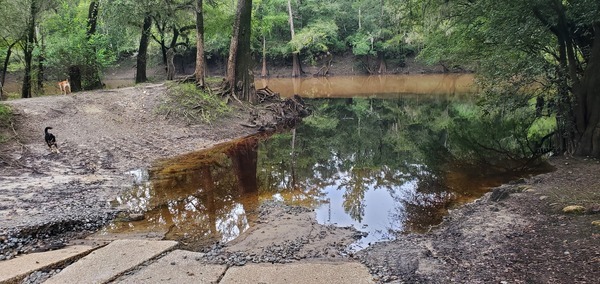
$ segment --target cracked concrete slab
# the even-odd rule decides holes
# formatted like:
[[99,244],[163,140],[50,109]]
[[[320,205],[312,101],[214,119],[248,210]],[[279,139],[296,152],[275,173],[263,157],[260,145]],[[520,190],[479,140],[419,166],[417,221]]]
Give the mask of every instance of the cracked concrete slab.
[[342,284],[346,283],[350,284],[371,283],[375,283],[365,266],[358,263],[350,262],[305,262],[303,263],[279,264],[251,264],[239,267],[233,267],[227,270],[220,284],[253,283],[264,283],[327,284],[331,283]]
[[172,241],[129,240],[117,240],[104,247],[93,252],[71,265],[67,267],[59,273],[46,281],[47,284],[94,283],[104,283],[117,277],[127,271],[147,261],[152,259],[176,246],[178,242]]
[[161,258],[149,265],[130,275],[119,278],[114,283],[126,284],[147,283],[217,283],[226,270],[226,265],[216,265],[202,264],[200,261],[203,254],[202,253],[180,250],[176,250]]
[[94,247],[85,245],[76,245],[74,246],[69,246],[58,250],[22,255],[10,260],[0,261],[0,283],[9,283],[18,281],[34,271],[60,264],[78,257],[89,252]]

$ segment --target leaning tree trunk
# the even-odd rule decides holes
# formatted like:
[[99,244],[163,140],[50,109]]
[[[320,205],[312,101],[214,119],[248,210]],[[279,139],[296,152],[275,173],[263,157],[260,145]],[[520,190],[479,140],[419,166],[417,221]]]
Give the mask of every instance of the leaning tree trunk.
[[[0,86],[4,86],[7,70],[8,64],[10,60],[10,57],[12,53],[12,49],[14,45],[18,43],[18,41],[16,41],[11,44],[8,47],[5,60],[4,61],[0,76]],[[0,87],[0,100],[2,100],[6,99],[4,96],[3,88]]]
[[239,0],[237,8],[236,19],[234,24],[227,69],[227,83],[230,90],[233,95],[244,101],[256,103],[257,99],[252,71],[252,58],[250,52],[251,20],[252,0]]
[[143,26],[140,41],[138,52],[136,70],[136,83],[141,83],[147,81],[146,69],[147,61],[147,51],[149,40],[150,33],[150,29],[152,24],[152,19],[151,14],[147,13],[144,18]]
[[600,22],[594,25],[594,32],[595,36],[591,51],[590,58],[580,84],[575,86],[574,89],[576,103],[575,107],[580,109],[577,112],[576,120],[577,130],[581,135],[576,146],[575,154],[596,157],[600,157]]
[[97,27],[97,18],[98,14],[99,2],[97,1],[92,1],[90,4],[88,12],[87,32],[86,33],[87,38],[89,41],[94,34],[95,34]]
[[196,65],[194,74],[195,78],[196,84],[199,88],[205,88],[205,74],[204,51],[204,34],[203,11],[203,0],[196,0],[196,26],[197,38],[196,45],[197,49],[196,58]]

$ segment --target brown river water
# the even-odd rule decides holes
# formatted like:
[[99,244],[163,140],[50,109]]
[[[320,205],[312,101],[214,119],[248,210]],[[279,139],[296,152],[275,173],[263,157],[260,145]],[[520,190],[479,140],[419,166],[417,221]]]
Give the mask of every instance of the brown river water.
[[[264,201],[274,201],[313,208],[319,223],[354,227],[366,235],[348,249],[359,250],[375,242],[394,239],[400,233],[428,231],[441,222],[448,209],[480,197],[492,187],[532,174],[531,172],[492,173],[481,169],[458,165],[441,165],[429,151],[418,151],[419,144],[405,139],[423,132],[422,127],[402,126],[407,117],[414,119],[456,103],[473,105],[477,90],[473,85],[473,75],[396,75],[370,77],[346,76],[327,78],[286,78],[260,79],[256,81],[256,88],[268,87],[286,97],[298,93],[316,108],[313,119],[309,118],[293,132],[274,134],[260,134],[218,145],[212,148],[157,162],[152,168],[131,171],[133,189],[114,201],[114,205],[145,214],[143,220],[112,222],[100,234],[165,234],[166,238],[195,243],[227,242],[234,239],[253,225],[257,208]],[[448,139],[442,139],[438,146],[444,149]],[[336,125],[324,130],[328,120]]]

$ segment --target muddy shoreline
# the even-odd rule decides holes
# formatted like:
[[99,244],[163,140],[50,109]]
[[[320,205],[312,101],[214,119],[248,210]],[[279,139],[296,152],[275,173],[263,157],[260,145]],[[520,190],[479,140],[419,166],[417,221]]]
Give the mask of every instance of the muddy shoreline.
[[[481,283],[592,283],[599,278],[600,253],[597,248],[600,243],[600,230],[590,223],[600,218],[593,209],[600,201],[598,173],[600,165],[597,160],[561,157],[551,159],[556,171],[499,187],[507,193],[504,199],[492,201],[490,192],[477,201],[452,211],[442,224],[425,234],[401,235],[395,241],[378,243],[355,254],[344,252],[344,247],[358,237],[352,229],[318,225],[309,211],[274,203],[262,208],[258,226],[229,244],[216,244],[205,249],[207,262],[243,265],[248,262],[284,263],[301,259],[316,259],[357,260],[368,266],[376,282],[441,283],[448,282]],[[19,138],[0,149],[5,163],[0,170],[0,260],[12,258],[19,254],[58,248],[89,235],[113,218],[121,209],[109,203],[121,192],[129,189],[133,178],[128,171],[150,166],[156,160],[210,147],[218,143],[256,133],[256,129],[244,127],[239,123],[252,119],[250,113],[241,109],[211,125],[190,125],[157,114],[154,110],[163,97],[165,88],[162,84],[149,84],[129,88],[84,92],[69,96],[51,96],[8,102],[16,112],[16,132]],[[40,137],[44,126],[54,126],[61,154],[50,153]],[[579,203],[589,209],[587,213],[574,215],[562,213],[562,207]],[[310,228],[302,238],[295,235],[299,227]]]
[[[597,268],[600,264],[600,229],[591,223],[600,218],[596,210],[599,195],[596,174],[600,168],[597,160],[559,157],[550,159],[557,169],[553,172],[536,176],[498,187],[474,202],[451,211],[442,224],[428,233],[405,235],[392,242],[378,243],[359,253],[359,259],[370,268],[372,274],[380,276],[384,282],[400,279],[410,283],[594,283],[600,274]],[[588,212],[579,214],[567,214],[561,211],[568,204],[587,204]],[[577,191],[586,192],[587,198],[564,198]],[[501,198],[497,198],[499,192],[503,193]]]

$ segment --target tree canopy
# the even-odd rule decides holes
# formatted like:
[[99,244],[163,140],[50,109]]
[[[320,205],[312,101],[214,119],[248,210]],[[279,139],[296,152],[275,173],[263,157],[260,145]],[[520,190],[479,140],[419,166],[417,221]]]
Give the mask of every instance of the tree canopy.
[[[595,0],[561,1],[555,0],[509,1],[473,0],[381,0],[377,1],[355,0],[257,0],[253,1],[149,0],[54,0],[50,1],[30,0],[20,2],[0,0],[2,24],[0,28],[0,82],[3,86],[7,72],[23,74],[22,98],[43,94],[43,82],[70,78],[75,90],[102,87],[102,71],[132,56],[137,59],[137,82],[145,82],[147,64],[163,64],[168,80],[173,77],[173,58],[184,60],[200,56],[204,60],[187,60],[201,64],[233,65],[226,68],[228,77],[229,90],[243,93],[242,99],[253,101],[253,70],[262,59],[262,77],[268,74],[268,63],[295,64],[290,76],[302,76],[301,64],[324,64],[318,74],[325,77],[332,56],[352,54],[357,58],[356,66],[366,74],[386,74],[391,67],[403,64],[406,57],[416,55],[425,62],[442,65],[446,71],[475,71],[486,97],[482,102],[488,109],[482,115],[495,115],[498,109],[516,110],[528,106],[537,109],[536,115],[556,119],[556,133],[552,144],[558,151],[600,157],[600,3]],[[199,68],[193,75],[199,86],[203,86],[204,68]],[[529,99],[503,99],[522,95]],[[146,58],[161,58],[154,62]],[[239,50],[240,54],[232,57]]]
[[[535,97],[539,108],[547,107],[556,116],[557,128],[554,146],[558,151],[584,155],[600,156],[600,117],[597,113],[600,109],[600,59],[600,3],[596,1],[569,1],[547,0],[525,1],[516,0],[500,1],[479,0],[475,1],[446,1],[435,6],[440,16],[436,22],[437,27],[428,34],[424,50],[420,55],[431,62],[447,62],[449,66],[457,64],[466,65],[476,69],[488,94],[499,96],[510,96],[526,94]],[[495,100],[496,103],[504,104],[503,100]]]

